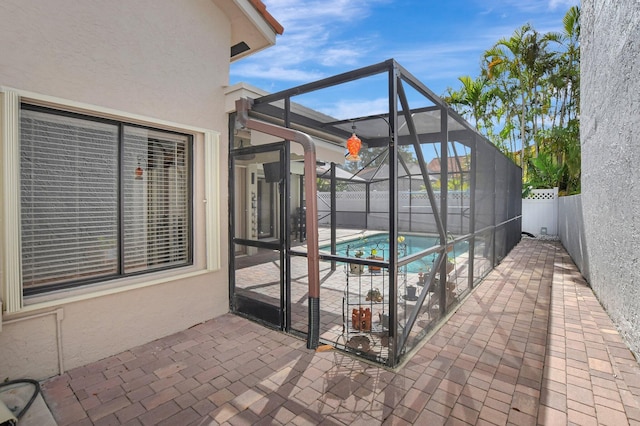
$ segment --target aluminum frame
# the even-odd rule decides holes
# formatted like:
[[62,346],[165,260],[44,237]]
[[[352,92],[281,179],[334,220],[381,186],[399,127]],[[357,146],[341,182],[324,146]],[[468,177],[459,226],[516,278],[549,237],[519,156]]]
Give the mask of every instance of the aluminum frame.
[[[446,283],[447,269],[447,252],[460,242],[468,242],[468,293],[491,269],[482,269],[476,275],[474,265],[476,258],[490,259],[492,269],[519,242],[521,231],[521,197],[520,188],[522,171],[433,92],[393,59],[383,62],[254,99],[250,115],[255,119],[305,132],[331,140],[346,140],[351,133],[348,126],[355,122],[360,123],[358,135],[368,147],[387,147],[388,175],[386,180],[389,190],[387,231],[389,235],[389,259],[385,261],[364,260],[335,255],[337,208],[335,199],[337,179],[333,163],[329,175],[332,196],[330,209],[331,235],[331,255],[319,255],[319,260],[331,262],[334,269],[337,262],[347,262],[381,266],[389,270],[389,347],[393,348],[386,359],[374,359],[389,366],[397,366],[415,344],[409,343],[409,337],[424,298],[418,302],[400,331],[398,325],[398,270],[426,254],[434,254],[438,256],[423,293],[440,277],[440,282]],[[399,169],[408,170],[399,154],[398,146],[413,146],[433,217],[440,245],[403,258],[398,258],[399,215],[398,190]],[[337,120],[327,116],[309,114],[292,101],[295,97],[383,73],[387,74],[388,110],[386,114]],[[451,147],[461,177],[468,172],[469,186],[468,231],[451,238],[449,227],[448,185],[450,176],[448,151]],[[423,152],[423,144],[439,143],[440,161],[440,200],[433,187]],[[447,305],[447,285],[439,285],[440,322],[455,305]],[[439,117],[439,132],[421,133],[424,123],[420,121],[420,115]],[[434,105],[411,109],[407,92],[408,87]],[[469,170],[463,173],[456,143],[469,149]],[[286,260],[293,256],[308,256],[303,252],[292,248],[288,232],[284,249]],[[366,188],[367,196],[365,217],[368,218],[372,180],[362,183]],[[476,244],[481,244],[484,249],[481,257],[476,251]],[[286,187],[290,189],[290,177],[286,176]],[[369,135],[364,129],[368,126],[373,129]],[[233,132],[229,148],[233,151]],[[388,137],[380,136],[386,129]],[[233,237],[233,230],[230,224],[230,236]],[[290,276],[285,280],[290,287]],[[462,210],[459,219],[464,222]]]

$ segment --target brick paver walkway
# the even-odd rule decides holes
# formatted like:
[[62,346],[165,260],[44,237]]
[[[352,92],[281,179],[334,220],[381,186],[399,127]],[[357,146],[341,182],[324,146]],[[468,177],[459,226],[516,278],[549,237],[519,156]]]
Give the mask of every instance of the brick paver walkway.
[[640,367],[566,253],[559,243],[524,239],[466,300],[444,326],[431,336],[405,365],[393,371],[374,366],[337,351],[313,352],[306,349],[303,341],[229,314],[178,333],[77,369],[43,383],[44,397],[60,425],[99,425],[122,424],[136,425],[281,424],[480,424],[613,425],[640,424]]

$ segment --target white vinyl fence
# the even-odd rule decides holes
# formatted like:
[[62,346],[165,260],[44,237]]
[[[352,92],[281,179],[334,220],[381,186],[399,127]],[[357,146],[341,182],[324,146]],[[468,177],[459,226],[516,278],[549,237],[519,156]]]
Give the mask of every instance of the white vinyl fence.
[[[371,191],[369,195],[369,211],[367,215],[367,196],[366,191],[348,191],[336,193],[336,203],[337,221],[336,226],[343,227],[377,229],[387,229],[389,222],[389,191]],[[398,193],[398,219],[400,228],[418,232],[422,231],[427,232],[437,229],[431,206],[426,191],[416,192],[403,191]],[[450,232],[461,233],[469,228],[469,194],[465,191],[448,191],[448,204],[449,220],[448,224]],[[330,226],[330,212],[331,194],[327,192],[318,192],[318,203],[319,225],[324,226]],[[435,191],[435,196],[438,201],[440,197],[439,191]]]
[[551,189],[536,189],[532,190],[528,197],[522,200],[522,231],[532,234],[537,237],[548,235],[549,236],[558,236],[558,187]]

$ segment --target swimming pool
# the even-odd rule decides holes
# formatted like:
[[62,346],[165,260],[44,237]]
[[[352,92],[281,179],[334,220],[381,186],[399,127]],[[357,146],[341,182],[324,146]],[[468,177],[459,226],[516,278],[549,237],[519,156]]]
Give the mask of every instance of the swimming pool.
[[[389,239],[388,234],[381,233],[342,242],[336,245],[336,254],[341,256],[356,257],[356,251],[363,251],[363,259],[373,255],[378,256],[388,259],[389,243]],[[398,244],[401,258],[424,250],[439,244],[439,237],[416,235],[403,235],[404,241]],[[424,272],[435,260],[438,255],[434,254],[423,258],[419,261],[413,262],[407,265],[407,272]],[[467,242],[457,243],[454,252],[448,254],[451,257],[467,251]],[[319,250],[330,252],[331,246],[322,246]]]

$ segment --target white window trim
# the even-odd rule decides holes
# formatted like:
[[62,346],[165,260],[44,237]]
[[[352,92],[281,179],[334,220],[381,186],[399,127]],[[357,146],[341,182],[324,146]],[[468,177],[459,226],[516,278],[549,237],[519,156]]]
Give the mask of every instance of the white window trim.
[[3,301],[7,312],[14,312],[22,308],[21,251],[15,249],[21,247],[20,238],[20,165],[19,138],[19,119],[20,99],[17,91],[3,91],[1,93],[2,98],[0,116],[0,127],[2,132],[0,141],[2,164],[2,212],[1,216],[2,228],[0,239],[3,245],[2,250],[2,277]]
[[[0,251],[3,255],[0,259],[0,287],[3,307],[7,314],[47,307],[84,299],[92,298],[181,279],[220,269],[220,214],[219,210],[220,178],[219,157],[220,133],[216,131],[148,117],[16,89],[0,86],[0,176],[2,180],[0,187]],[[154,274],[145,279],[145,274],[139,277],[133,282],[124,278],[121,285],[117,284],[120,280],[89,286],[78,293],[71,289],[67,291],[69,297],[47,301],[46,295],[37,296],[37,300],[46,299],[35,305],[25,307],[22,291],[21,260],[20,191],[20,157],[19,124],[20,107],[22,102],[95,116],[191,134],[200,134],[204,144],[204,186],[205,242],[206,252],[204,269],[200,268],[187,267],[158,275]],[[199,204],[194,193],[194,212]],[[194,228],[194,235],[202,231]]]

